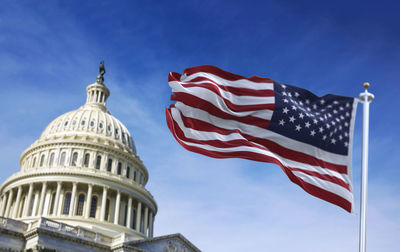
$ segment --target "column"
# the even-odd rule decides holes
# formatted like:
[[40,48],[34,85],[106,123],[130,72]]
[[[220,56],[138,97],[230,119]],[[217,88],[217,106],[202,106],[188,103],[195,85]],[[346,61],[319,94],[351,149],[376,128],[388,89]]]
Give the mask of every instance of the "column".
[[39,200],[39,192],[38,190],[35,194],[34,199],[33,209],[32,212],[32,216],[37,216],[37,212]]
[[146,236],[147,235],[148,219],[148,208],[146,205],[145,209],[144,218],[143,232]]
[[7,198],[8,200],[7,193],[4,193],[2,203],[1,211],[0,216],[4,216],[5,215],[5,211],[7,203]]
[[103,221],[105,220],[105,215],[107,195],[107,189],[108,191],[107,187],[104,187],[103,190],[102,201],[101,205],[101,209],[100,220]]
[[114,220],[114,224],[119,224],[119,220],[120,208],[120,200],[121,194],[119,190],[118,189],[117,194],[115,208]]
[[71,217],[75,212],[76,193],[77,186],[77,182],[73,182],[73,184],[71,196],[70,206],[69,213],[69,217]]
[[148,236],[149,238],[153,238],[153,225],[154,223],[153,214],[150,210],[150,214],[149,227],[149,232]]
[[13,191],[12,188],[9,192],[9,194],[7,203],[6,210],[4,216],[5,217],[9,218],[7,217],[9,217],[9,213],[11,205],[11,204],[13,197]]
[[21,195],[22,191],[22,187],[20,185],[18,188],[17,196],[13,211],[12,217],[14,220],[17,216],[20,204]]
[[28,194],[26,201],[26,203],[24,207],[24,210],[23,217],[29,216],[28,215],[30,209],[30,205],[32,196],[33,188],[33,184],[30,184]]
[[47,182],[44,182],[42,185],[42,189],[41,191],[39,205],[38,214],[40,217],[43,213],[43,210],[44,202],[47,186]]
[[137,232],[140,232],[140,227],[141,211],[141,202],[139,201],[137,205],[136,221],[136,228],[135,228]]
[[132,207],[132,197],[129,196],[128,203],[127,212],[128,210],[127,217],[126,226],[127,228],[131,228]]
[[91,206],[92,194],[93,184],[88,184],[87,200],[85,212],[85,219],[88,219],[90,214]]
[[60,195],[62,183],[61,182],[57,182],[57,186],[55,198],[55,202],[53,211],[53,215],[58,216],[61,214],[61,207],[59,207]]

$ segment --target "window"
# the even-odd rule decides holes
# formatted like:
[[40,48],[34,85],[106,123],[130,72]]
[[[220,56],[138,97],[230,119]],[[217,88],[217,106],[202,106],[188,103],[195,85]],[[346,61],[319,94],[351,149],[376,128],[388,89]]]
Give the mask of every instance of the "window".
[[96,169],[100,169],[101,163],[101,157],[99,154],[96,159]]
[[25,197],[23,197],[20,204],[20,211],[18,215],[20,217],[22,217],[23,209],[24,209]]
[[124,213],[124,217],[123,226],[126,226],[127,220],[128,206],[126,203],[124,209],[125,210]]
[[122,166],[121,162],[118,162],[117,173],[119,175],[121,175],[122,170]]
[[27,203],[29,203],[28,208],[29,206],[28,211],[28,216],[32,216],[33,209],[35,197],[32,197],[30,202]]
[[84,126],[85,124],[85,120],[82,120],[81,125]]
[[132,213],[131,224],[131,228],[134,229],[135,227],[136,215],[135,217],[136,210],[134,209],[132,209]]
[[125,137],[125,133],[123,131],[122,134],[122,142],[125,143],[126,143]]
[[90,210],[90,216],[88,217],[92,217],[94,218],[96,217],[97,203],[98,199],[97,196],[93,196],[92,198]]
[[68,215],[70,210],[71,197],[71,193],[66,193],[64,201],[63,214],[64,214]]
[[66,152],[63,152],[62,151],[60,160],[59,164],[61,165],[65,165],[65,162]]
[[51,202],[49,212],[50,215],[54,214],[54,207],[55,203],[56,193],[54,192],[51,197]]
[[55,153],[51,153],[50,158],[49,166],[53,166],[54,165],[54,161]]
[[78,216],[82,216],[83,212],[83,208],[85,199],[85,195],[84,194],[80,194],[78,197],[78,204],[76,210],[76,215]]
[[65,126],[69,125],[68,124],[68,121],[66,121],[64,125]]
[[95,126],[94,125],[94,121],[91,121],[90,124],[91,127]]
[[126,171],[126,177],[129,178],[130,176],[130,168],[131,167],[127,166]]
[[110,207],[110,199],[107,199],[106,202],[105,216],[105,220],[108,221],[109,221],[110,217],[109,219]]
[[78,153],[76,152],[74,152],[72,158],[71,166],[72,164],[72,166],[76,166],[78,157]]
[[33,160],[32,165],[33,169],[35,167],[36,163],[36,156]]
[[86,153],[84,159],[84,166],[87,167],[89,166],[90,156],[90,154],[88,153]]
[[108,160],[107,167],[107,171],[111,172],[112,168],[112,160],[110,157]]
[[103,127],[103,123],[100,123],[99,126],[100,129],[104,128]]
[[136,171],[134,169],[133,180],[136,181]]
[[44,164],[45,155],[43,154],[41,157],[40,162],[40,166],[41,168]]

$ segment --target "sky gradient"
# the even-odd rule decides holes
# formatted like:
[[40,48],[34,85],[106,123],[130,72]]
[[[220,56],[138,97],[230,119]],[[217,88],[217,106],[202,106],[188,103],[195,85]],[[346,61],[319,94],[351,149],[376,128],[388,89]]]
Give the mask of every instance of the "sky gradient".
[[400,235],[400,173],[399,94],[400,40],[398,12],[400,5],[394,1],[273,1],[21,1],[5,0],[0,11],[0,168],[0,183],[19,170],[19,156],[41,133],[53,119],[84,104],[86,97],[85,87],[95,81],[100,60],[104,60],[106,68],[105,83],[111,92],[107,106],[111,113],[128,127],[132,134],[139,154],[150,174],[148,188],[158,203],[159,211],[155,219],[155,236],[180,232],[204,252],[223,251],[305,251],[310,252],[357,251],[358,245],[362,104],[358,106],[353,149],[353,178],[356,210],[354,214],[349,214],[338,207],[313,197],[291,182],[277,165],[234,159],[217,160],[186,151],[174,139],[166,126],[164,109],[169,106],[171,92],[167,82],[168,72],[181,72],[187,67],[208,64],[245,76],[258,75],[307,89],[318,95],[333,94],[357,97],[363,90],[362,83],[368,81],[376,98],[371,105],[367,249],[371,251],[398,251],[398,239]]

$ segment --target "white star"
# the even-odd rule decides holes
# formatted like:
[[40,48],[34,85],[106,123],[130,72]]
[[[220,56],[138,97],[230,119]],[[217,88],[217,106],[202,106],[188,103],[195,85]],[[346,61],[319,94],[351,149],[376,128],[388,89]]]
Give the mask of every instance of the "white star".
[[285,89],[286,87],[286,85],[282,84],[281,83],[281,87]]
[[279,125],[282,125],[282,127],[285,123],[285,121],[283,119],[279,121]]
[[347,128],[349,125],[346,121],[344,124]]
[[332,108],[332,105],[330,103],[328,106],[327,104],[327,108]]
[[310,104],[310,100],[308,99],[306,99],[305,102],[306,104]]
[[304,114],[302,113],[300,113],[299,116],[299,118],[303,119],[304,118]]
[[319,130],[320,134],[321,133],[324,131],[323,127],[320,127]]
[[286,92],[282,92],[282,95],[285,96],[287,95]]
[[313,129],[310,133],[311,136],[314,136],[316,133]]
[[346,117],[350,117],[350,116],[349,112],[347,112],[345,113]]
[[283,113],[286,114],[287,114],[289,110],[288,109],[286,106],[284,109],[283,107]]
[[325,134],[322,139],[325,140],[327,137]]
[[340,124],[339,129],[339,130],[343,130],[341,129],[343,128]]
[[307,109],[306,107],[307,111],[311,111],[311,110],[308,106]]
[[300,131],[302,127],[300,125],[296,125],[296,131]]
[[328,124],[326,124],[326,128],[329,129],[330,127],[330,125]]
[[346,132],[343,134],[347,137],[348,137],[348,133]]
[[323,117],[319,117],[319,119],[321,122],[325,120],[324,119]]
[[299,93],[295,92],[295,96],[298,97],[299,95]]
[[343,115],[340,115],[340,119],[343,120],[345,119]]
[[334,133],[335,132],[330,132],[329,134],[331,137]]
[[303,102],[301,101],[298,102],[300,103],[298,104],[303,105]]
[[346,142],[344,143],[345,147],[348,147],[348,142]]
[[326,102],[325,101],[324,99],[321,99],[320,102],[322,105]]
[[336,114],[339,112],[337,110],[333,110],[333,113]]
[[339,110],[343,111],[345,109],[341,106],[340,105]]
[[335,101],[332,102],[335,104],[339,104],[339,102],[335,100]]
[[317,119],[313,119],[313,123],[316,124],[318,123],[318,120]]
[[342,140],[343,139],[342,135],[339,135],[339,139]]
[[346,103],[346,107],[350,107],[350,103]]
[[333,137],[331,140],[332,145],[333,144],[337,143],[336,142],[336,141]]
[[296,111],[297,110],[296,105],[295,107],[293,104],[292,109]]
[[282,100],[286,103],[290,102],[286,99]]
[[289,119],[289,121],[293,123],[295,120],[294,116],[291,116]]
[[335,118],[336,121],[339,122],[340,122],[339,118]]
[[313,109],[317,109],[317,105],[315,104],[313,104]]
[[289,91],[288,93],[288,96],[291,97],[292,97],[292,95]]
[[334,126],[336,123],[333,121],[330,123]]

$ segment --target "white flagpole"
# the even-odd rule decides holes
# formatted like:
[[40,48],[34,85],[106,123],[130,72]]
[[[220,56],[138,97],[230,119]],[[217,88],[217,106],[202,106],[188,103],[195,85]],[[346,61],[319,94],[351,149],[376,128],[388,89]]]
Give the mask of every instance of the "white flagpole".
[[361,187],[360,220],[359,246],[359,252],[366,252],[366,219],[367,197],[367,193],[368,171],[368,155],[369,121],[369,104],[374,100],[374,95],[368,92],[369,83],[365,82],[364,85],[365,91],[359,95],[359,98],[363,104],[363,118],[362,155],[362,182]]

